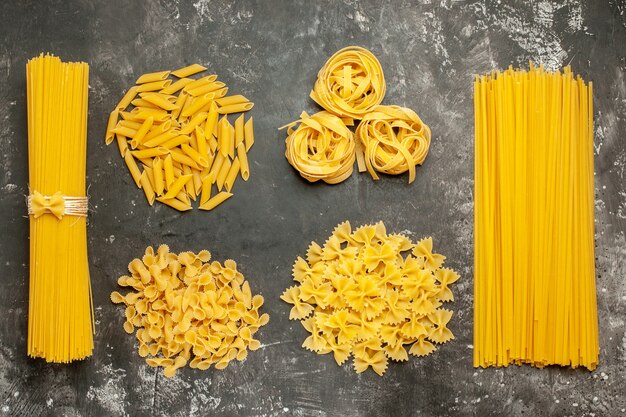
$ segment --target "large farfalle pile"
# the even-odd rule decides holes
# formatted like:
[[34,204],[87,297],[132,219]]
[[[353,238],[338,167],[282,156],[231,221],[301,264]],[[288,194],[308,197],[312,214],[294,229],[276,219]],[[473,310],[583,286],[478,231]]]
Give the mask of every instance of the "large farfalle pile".
[[354,370],[360,374],[371,367],[379,376],[385,372],[389,361],[408,361],[408,355],[425,356],[436,350],[436,344],[445,343],[455,337],[447,326],[453,313],[442,305],[454,300],[450,287],[460,277],[455,271],[442,267],[445,256],[433,252],[432,239],[428,238],[415,243],[402,234],[387,234],[383,222],[360,227],[353,231],[348,221],[338,225],[322,247],[313,241],[309,247],[306,260],[298,256],[293,269],[293,278],[298,284],[289,288],[281,295],[281,299],[293,305],[289,319],[300,320],[304,328],[311,333],[302,346],[319,354],[333,353],[335,360],[339,366],[354,354]]
[[[343,49],[334,54],[320,70],[310,97],[326,110],[310,116],[303,112],[299,119],[281,128],[288,127],[288,136],[286,140],[286,159],[307,180],[313,182],[320,180],[330,184],[336,184],[348,178],[352,173],[355,158],[360,172],[368,171],[375,180],[379,179],[377,172],[396,175],[409,171],[409,184],[415,180],[415,166],[422,164],[428,152],[431,138],[430,130],[412,110],[403,107],[380,105],[386,92],[386,85],[382,68],[376,57],[369,51],[360,47],[352,46]],[[354,126],[354,120],[361,120],[354,136],[347,126]]]

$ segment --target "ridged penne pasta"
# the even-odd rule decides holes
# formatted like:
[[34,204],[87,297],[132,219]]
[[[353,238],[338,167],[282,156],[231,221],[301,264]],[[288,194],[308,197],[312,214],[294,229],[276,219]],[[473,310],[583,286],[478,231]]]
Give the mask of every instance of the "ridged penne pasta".
[[218,194],[211,198],[203,204],[202,204],[198,207],[202,210],[211,210],[218,206],[231,197],[232,197],[232,193],[222,191],[218,193]]
[[[229,88],[213,74],[195,79],[189,76],[207,69],[197,64],[171,72],[163,71],[145,74],[139,77],[136,85],[130,88],[110,115],[105,136],[106,144],[116,140],[120,154],[124,159],[137,186],[143,189],[147,183],[149,188],[143,190],[151,204],[156,200],[179,210],[188,210],[192,200],[200,199],[199,204],[207,204],[211,199],[213,183],[221,191],[224,187],[230,192],[239,173],[245,181],[249,179],[249,165],[247,152],[254,141],[251,118],[246,122],[244,115],[238,115],[233,125],[228,121],[227,114],[247,111],[253,106],[244,95],[226,96]],[[211,203],[217,205],[217,200],[231,196],[219,193],[219,198]],[[141,353],[149,353],[147,345],[139,348]]]

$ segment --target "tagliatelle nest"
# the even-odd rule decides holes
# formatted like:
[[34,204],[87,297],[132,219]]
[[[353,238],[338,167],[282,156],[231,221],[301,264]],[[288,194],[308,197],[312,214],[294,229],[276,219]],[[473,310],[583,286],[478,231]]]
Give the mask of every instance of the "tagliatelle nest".
[[260,314],[259,309],[264,301],[261,295],[252,295],[250,287],[233,260],[226,260],[223,265],[216,261],[210,262],[211,254],[206,249],[196,254],[191,252],[171,253],[166,245],[161,245],[155,254],[153,247],[147,248],[142,259],[134,259],[129,265],[130,275],[120,277],[117,284],[135,290],[124,295],[116,291],[111,294],[112,302],[126,304],[124,330],[131,335],[136,330],[140,357],[148,357],[145,362],[154,367],[163,367],[165,377],[173,377],[177,370],[188,363],[191,368],[206,370],[213,364],[217,369],[224,369],[232,359],[244,360],[249,350],[257,350],[261,343],[253,337],[259,328],[269,321],[269,314]]
[[289,288],[281,295],[281,299],[293,305],[289,319],[299,320],[311,335],[303,342],[303,347],[320,354],[332,353],[339,366],[354,354],[354,371],[361,373],[371,367],[378,375],[383,375],[388,365],[388,360],[407,361],[408,355],[425,356],[436,350],[436,345],[455,338],[447,326],[452,316],[452,311],[442,308],[443,304],[454,300],[449,285],[457,281],[459,276],[455,271],[441,267],[446,257],[433,252],[431,237],[414,243],[406,236],[399,234],[387,234],[384,224],[368,225],[352,230],[349,222],[344,222],[336,227],[329,239],[321,246],[314,242],[309,247],[306,260],[298,256],[293,269],[293,278],[299,284]]

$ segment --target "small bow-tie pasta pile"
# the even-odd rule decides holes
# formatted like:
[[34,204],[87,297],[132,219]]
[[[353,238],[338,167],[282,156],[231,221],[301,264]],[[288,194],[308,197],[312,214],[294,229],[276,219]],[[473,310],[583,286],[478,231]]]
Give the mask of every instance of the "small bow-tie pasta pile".
[[453,313],[442,305],[455,299],[449,286],[460,278],[456,271],[441,267],[446,257],[433,252],[431,237],[415,243],[402,234],[387,234],[384,224],[366,225],[352,231],[349,221],[338,225],[322,247],[314,242],[309,246],[306,260],[298,256],[293,268],[293,278],[299,284],[288,288],[280,298],[291,305],[290,319],[299,320],[310,334],[301,346],[319,354],[333,353],[335,360],[339,366],[354,354],[354,370],[360,374],[371,367],[381,377],[388,367],[388,360],[407,361],[408,355],[425,356],[436,350],[436,344],[441,344],[455,338],[447,326]]
[[124,330],[131,335],[136,330],[140,356],[146,358],[147,364],[153,367],[163,367],[165,377],[173,377],[178,369],[188,364],[192,368],[207,370],[213,363],[216,369],[224,369],[232,359],[243,361],[250,350],[254,351],[260,347],[260,342],[254,336],[258,329],[269,322],[269,314],[260,314],[259,309],[265,301],[261,295],[253,295],[249,285],[233,260],[226,260],[223,265],[216,261],[210,262],[212,256],[205,249],[197,254],[191,252],[171,253],[166,245],[161,245],[156,253],[152,247],[147,248],[142,259],[135,259],[128,264],[131,275],[120,276],[117,283],[123,287],[130,287],[133,291],[123,295],[116,291],[111,294],[111,302],[126,304]]
[[[150,206],[155,199],[180,211],[192,210],[191,201],[199,199],[199,209],[211,210],[232,196],[232,188],[238,175],[246,182],[249,177],[248,153],[254,141],[252,117],[245,123],[243,113],[235,121],[233,126],[227,119],[228,114],[247,112],[254,104],[242,95],[226,95],[229,88],[214,75],[194,79],[189,77],[207,69],[201,65],[195,64],[175,71],[163,71],[142,75],[128,91],[110,115],[106,135],[106,145],[116,140],[121,154],[137,186],[143,189]],[[218,193],[211,197],[213,185],[217,188]]]
[[[414,111],[404,107],[380,105],[385,95],[386,87],[382,68],[376,57],[369,50],[353,46],[337,51],[320,70],[310,97],[326,110],[310,116],[302,112],[300,119],[280,128],[288,127],[288,136],[286,140],[286,159],[306,179],[311,182],[321,180],[330,184],[342,182],[352,174],[355,158],[360,172],[369,171],[373,179],[378,180],[377,172],[394,175],[409,171],[409,184],[415,180],[415,166],[423,163],[429,150],[431,135],[430,129],[425,125]],[[353,126],[355,120],[361,120],[354,136],[347,126]]]

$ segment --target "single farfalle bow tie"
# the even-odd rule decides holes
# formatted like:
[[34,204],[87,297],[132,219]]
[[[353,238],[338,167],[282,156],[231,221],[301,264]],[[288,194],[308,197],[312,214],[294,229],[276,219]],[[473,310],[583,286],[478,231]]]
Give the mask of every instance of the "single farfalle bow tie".
[[31,211],[34,217],[37,218],[44,214],[49,213],[54,214],[60,221],[65,213],[65,201],[61,191],[57,192],[51,196],[45,196],[37,191],[34,191],[31,197]]

